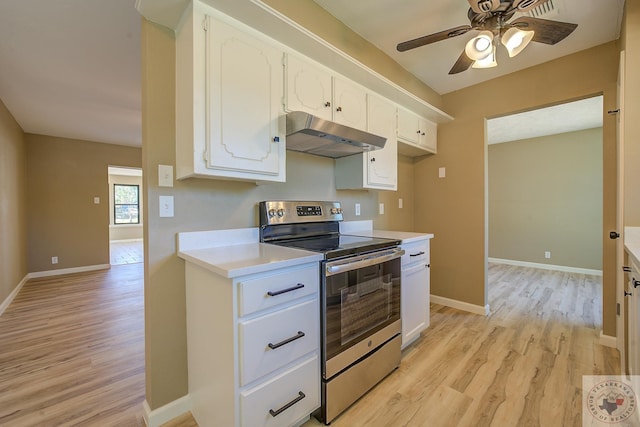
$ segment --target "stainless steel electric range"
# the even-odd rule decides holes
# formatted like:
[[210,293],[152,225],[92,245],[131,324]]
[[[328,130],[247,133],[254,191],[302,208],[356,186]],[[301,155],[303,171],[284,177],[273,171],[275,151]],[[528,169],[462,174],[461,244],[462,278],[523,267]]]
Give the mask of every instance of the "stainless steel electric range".
[[261,242],[303,249],[323,253],[325,258],[321,263],[320,309],[321,315],[321,407],[314,415],[326,424],[331,421],[399,365],[401,355],[400,284],[401,270],[400,259],[404,251],[399,248],[400,240],[376,238],[339,234],[339,222],[343,220],[343,212],[339,202],[306,201],[264,201],[259,204]]

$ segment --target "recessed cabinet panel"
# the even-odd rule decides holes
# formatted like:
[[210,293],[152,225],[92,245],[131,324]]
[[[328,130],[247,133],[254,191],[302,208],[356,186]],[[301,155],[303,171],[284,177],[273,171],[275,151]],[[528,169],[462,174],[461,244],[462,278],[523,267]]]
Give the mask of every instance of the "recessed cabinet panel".
[[397,114],[397,124],[398,150],[400,154],[411,156],[419,156],[437,152],[437,125],[414,113],[399,106]]
[[267,44],[224,23],[210,18],[207,45],[208,60],[207,65],[209,112],[208,116],[208,145],[207,167],[211,168],[273,175],[277,176],[280,172],[280,156],[284,154],[284,137],[279,130],[279,94],[282,90],[281,52],[273,48]]
[[367,120],[367,108],[366,91],[362,88],[350,82],[338,77],[334,77],[333,84],[333,119],[338,123],[358,129],[362,130],[366,130]]
[[332,120],[332,110],[331,106],[332,96],[332,85],[330,72],[314,67],[292,55],[287,55],[286,60],[286,107],[287,111],[304,111],[326,120]]
[[386,137],[387,140],[383,149],[370,152],[366,154],[368,166],[367,171],[367,182],[372,187],[395,189],[397,188],[397,141],[395,133],[395,105],[375,95],[369,94],[367,99],[368,117],[368,131],[374,134]]

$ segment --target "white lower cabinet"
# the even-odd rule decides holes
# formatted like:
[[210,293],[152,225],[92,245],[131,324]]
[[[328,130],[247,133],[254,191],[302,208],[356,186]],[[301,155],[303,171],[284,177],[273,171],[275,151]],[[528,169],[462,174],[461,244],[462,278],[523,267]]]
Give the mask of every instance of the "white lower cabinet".
[[189,391],[193,415],[200,426],[250,427],[271,426],[285,427],[297,424],[320,406],[319,323],[319,264],[316,262],[233,278],[223,277],[193,263],[185,263],[186,283],[188,363]]
[[314,356],[264,383],[254,388],[243,391],[240,397],[242,426],[267,426],[271,427],[292,425],[315,410],[319,405],[320,396],[319,391],[319,355]]
[[429,275],[430,263],[429,240],[426,239],[400,245],[406,251],[402,258],[401,283],[401,307],[402,329],[402,349],[416,340],[429,325],[430,273]]

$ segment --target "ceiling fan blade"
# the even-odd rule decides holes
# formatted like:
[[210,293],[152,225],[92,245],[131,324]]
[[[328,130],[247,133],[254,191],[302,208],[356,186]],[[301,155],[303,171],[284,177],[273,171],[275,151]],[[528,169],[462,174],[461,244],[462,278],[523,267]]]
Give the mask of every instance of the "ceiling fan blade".
[[577,28],[577,24],[542,19],[529,17],[520,17],[509,25],[522,30],[534,30],[535,32],[532,40],[538,42],[550,45],[554,45],[568,36]]
[[398,51],[402,52],[419,47],[436,42],[467,33],[473,27],[465,25],[438,32],[411,40],[399,43],[397,46]]
[[450,75],[459,73],[465,71],[473,64],[474,60],[470,59],[466,54],[464,49],[461,54],[451,69],[448,74]]

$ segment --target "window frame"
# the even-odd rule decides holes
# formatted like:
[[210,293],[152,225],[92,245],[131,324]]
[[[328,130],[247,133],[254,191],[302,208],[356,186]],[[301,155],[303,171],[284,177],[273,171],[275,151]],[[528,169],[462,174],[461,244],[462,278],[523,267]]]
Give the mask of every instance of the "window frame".
[[[140,225],[140,185],[136,184],[127,184],[113,183],[113,224],[118,226],[123,225]],[[117,203],[116,188],[119,187],[136,187],[136,199],[137,203]],[[119,206],[135,207],[137,211],[136,222],[118,222],[117,211]]]

